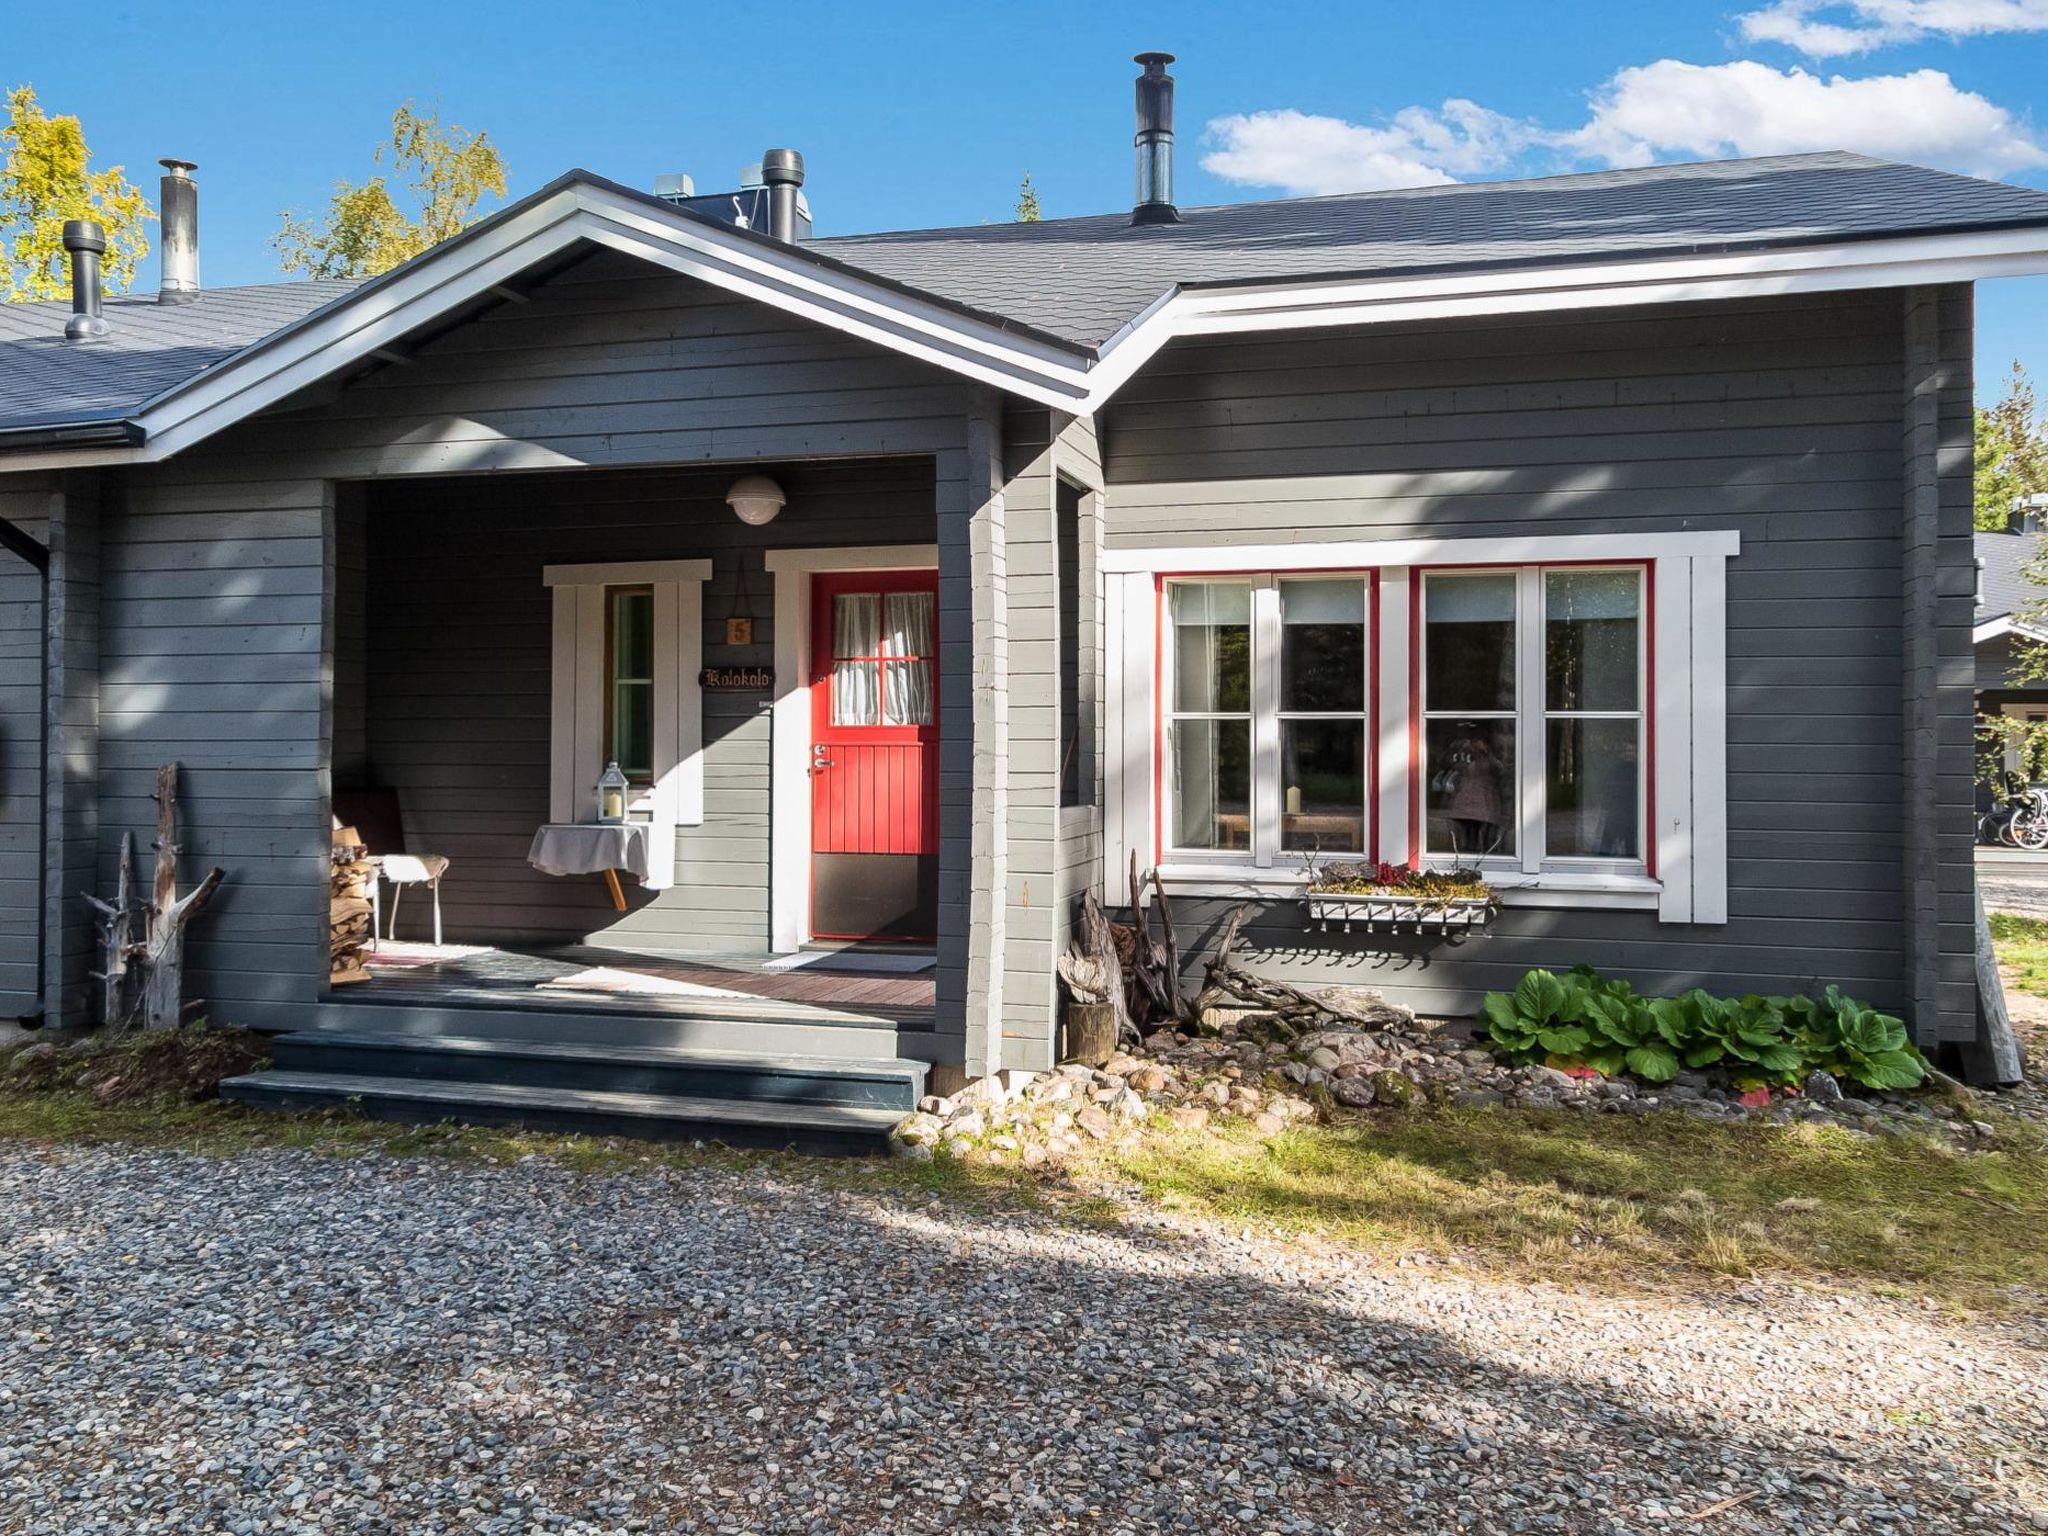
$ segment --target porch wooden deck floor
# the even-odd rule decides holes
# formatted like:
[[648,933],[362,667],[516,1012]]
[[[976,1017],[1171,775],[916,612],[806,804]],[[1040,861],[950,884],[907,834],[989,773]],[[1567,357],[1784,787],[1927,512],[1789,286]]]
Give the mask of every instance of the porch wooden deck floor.
[[765,956],[654,956],[583,946],[524,949],[385,943],[365,958],[373,980],[337,990],[336,1002],[617,1012],[643,1015],[700,1014],[723,998],[740,1004],[752,998],[870,1018],[876,1027],[930,1029],[934,1015],[935,983],[930,969],[909,974],[865,972],[857,956],[836,969],[829,955],[792,970],[764,970]]

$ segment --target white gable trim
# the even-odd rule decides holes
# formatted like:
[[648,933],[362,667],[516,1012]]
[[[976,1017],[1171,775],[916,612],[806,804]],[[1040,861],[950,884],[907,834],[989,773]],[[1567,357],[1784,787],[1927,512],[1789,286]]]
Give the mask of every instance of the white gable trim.
[[2038,642],[2048,642],[2048,629],[2022,622],[2009,615],[2003,615],[1973,626],[1973,645],[1978,645],[2010,635],[2015,635]]
[[675,828],[702,824],[704,813],[704,775],[701,694],[702,584],[712,576],[711,560],[545,566],[542,579],[553,595],[549,821],[559,824],[590,822],[596,818],[595,781],[604,767],[605,601],[608,587],[650,585],[653,595],[654,647],[654,784],[632,801],[632,816],[649,822],[651,873],[644,886],[659,890],[673,884]]

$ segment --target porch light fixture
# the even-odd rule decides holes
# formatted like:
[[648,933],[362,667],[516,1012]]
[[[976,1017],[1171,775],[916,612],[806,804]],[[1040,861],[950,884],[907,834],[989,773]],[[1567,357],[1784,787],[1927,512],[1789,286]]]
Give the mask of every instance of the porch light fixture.
[[596,785],[599,822],[606,824],[620,824],[626,821],[626,799],[629,782],[616,761],[608,762]]
[[726,501],[742,522],[753,527],[764,526],[773,520],[786,504],[786,497],[781,487],[772,479],[763,475],[753,474],[744,476],[734,482],[727,493]]

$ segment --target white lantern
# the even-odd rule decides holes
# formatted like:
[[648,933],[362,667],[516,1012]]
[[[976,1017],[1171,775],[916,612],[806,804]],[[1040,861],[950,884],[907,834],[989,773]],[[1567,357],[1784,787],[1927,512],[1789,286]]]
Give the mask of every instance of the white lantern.
[[626,805],[629,782],[616,761],[608,762],[596,785],[599,822],[609,824],[620,824],[626,821]]
[[781,487],[769,477],[751,473],[735,481],[729,489],[726,501],[743,523],[755,527],[764,526],[775,518],[786,503],[786,497]]

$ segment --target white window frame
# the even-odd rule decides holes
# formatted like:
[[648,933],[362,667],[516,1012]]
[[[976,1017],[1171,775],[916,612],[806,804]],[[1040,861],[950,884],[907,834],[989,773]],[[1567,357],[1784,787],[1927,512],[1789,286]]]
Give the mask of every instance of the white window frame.
[[[1266,865],[1239,855],[1197,857],[1161,850],[1165,817],[1163,686],[1170,686],[1165,581],[1268,571],[1276,576],[1377,572],[1378,598],[1372,662],[1378,679],[1377,754],[1367,779],[1377,776],[1377,857],[1401,865],[1421,843],[1421,783],[1411,782],[1410,735],[1421,735],[1419,657],[1409,637],[1421,629],[1413,567],[1612,565],[1645,567],[1642,685],[1645,699],[1640,815],[1655,816],[1642,848],[1655,851],[1654,874],[1598,859],[1548,859],[1537,872],[1512,867],[1495,872],[1494,882],[1510,905],[1646,908],[1668,923],[1718,924],[1727,922],[1726,685],[1726,562],[1741,551],[1733,529],[1640,534],[1345,540],[1283,544],[1116,548],[1104,550],[1104,881],[1113,890],[1127,882],[1127,860],[1159,865],[1170,888],[1188,893],[1277,898],[1301,891],[1301,870],[1281,857]],[[1540,825],[1519,846],[1541,849]]]
[[703,737],[700,679],[703,631],[701,586],[712,577],[711,560],[547,565],[542,576],[553,597],[550,759],[550,821],[559,824],[590,823],[597,815],[595,783],[606,762],[607,608],[611,591],[627,586],[652,590],[654,642],[654,779],[630,793],[628,816],[649,825],[651,874],[643,883],[648,889],[665,889],[673,883],[675,827],[702,824],[704,813]]
[[[1619,560],[1610,562],[1557,562],[1510,567],[1439,566],[1421,570],[1422,613],[1417,627],[1417,692],[1422,727],[1417,736],[1416,766],[1425,787],[1433,774],[1428,755],[1428,723],[1434,719],[1511,719],[1515,722],[1516,852],[1471,858],[1429,848],[1427,801],[1423,795],[1419,829],[1422,867],[1443,870],[1465,864],[1493,873],[1610,875],[1619,878],[1649,878],[1652,770],[1650,756],[1655,680],[1651,675],[1653,610],[1651,563]],[[1637,578],[1637,702],[1634,711],[1553,710],[1548,706],[1547,674],[1548,580],[1554,573],[1628,572]],[[1553,722],[1578,719],[1625,719],[1637,721],[1636,858],[1552,854],[1548,848],[1548,746]],[[1428,589],[1433,580],[1511,573],[1516,579],[1515,700],[1512,710],[1437,710],[1428,702]]]

